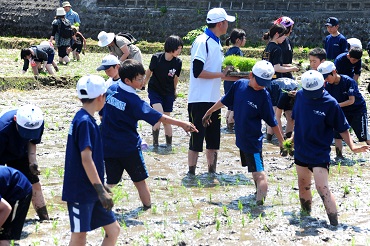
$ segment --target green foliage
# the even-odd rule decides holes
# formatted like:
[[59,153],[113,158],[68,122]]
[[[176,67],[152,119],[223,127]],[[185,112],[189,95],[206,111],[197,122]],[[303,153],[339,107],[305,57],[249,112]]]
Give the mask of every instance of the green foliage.
[[229,56],[225,57],[223,64],[224,68],[226,66],[232,66],[236,69],[244,72],[251,71],[256,62],[256,59],[254,58],[249,58],[238,56],[237,56],[231,55],[233,56]]
[[184,44],[188,44],[189,45],[193,43],[197,36],[198,36],[204,32],[204,29],[208,26],[203,26],[196,29],[192,30],[187,33],[186,36],[185,36],[182,38],[184,42]]
[[168,13],[167,12],[167,7],[166,6],[162,6],[161,8],[160,6],[160,10],[162,14]]

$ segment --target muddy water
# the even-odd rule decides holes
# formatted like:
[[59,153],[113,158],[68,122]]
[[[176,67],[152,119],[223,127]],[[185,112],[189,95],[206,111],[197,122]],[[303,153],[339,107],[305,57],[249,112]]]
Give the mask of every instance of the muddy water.
[[[222,129],[221,147],[216,175],[207,175],[205,154],[200,154],[196,176],[187,176],[187,157],[188,137],[182,129],[174,127],[173,149],[169,150],[161,146],[155,150],[151,145],[151,126],[141,121],[138,129],[150,147],[144,154],[150,176],[148,183],[151,190],[153,205],[152,209],[143,212],[136,190],[126,173],[119,186],[114,190],[115,212],[122,227],[118,245],[267,245],[370,245],[370,216],[369,187],[370,173],[368,165],[369,154],[351,155],[347,146],[345,152],[347,159],[339,164],[333,163],[330,176],[330,185],[337,201],[340,223],[338,227],[330,226],[320,198],[314,188],[312,192],[314,196],[311,216],[306,217],[300,216],[296,174],[292,157],[279,157],[276,140],[271,143],[264,143],[264,160],[268,175],[269,191],[265,206],[256,206],[254,197],[255,187],[247,170],[241,167],[238,151],[234,144],[235,136]],[[38,159],[42,172],[40,176],[52,221],[38,222],[34,210],[30,209],[20,245],[67,245],[70,237],[68,216],[65,203],[61,201],[61,192],[66,138],[70,120],[80,106],[73,89],[43,89],[29,92],[10,91],[0,92],[0,110],[11,108],[29,102],[39,105],[45,113],[45,131],[42,144],[38,145]],[[176,100],[174,116],[183,119],[187,117],[185,97]],[[96,230],[88,234],[88,245],[99,245],[102,240],[102,230]],[[182,83],[179,90],[186,95],[187,89]],[[165,143],[163,130],[160,135],[160,143]],[[139,92],[140,96],[147,98],[146,92]]]

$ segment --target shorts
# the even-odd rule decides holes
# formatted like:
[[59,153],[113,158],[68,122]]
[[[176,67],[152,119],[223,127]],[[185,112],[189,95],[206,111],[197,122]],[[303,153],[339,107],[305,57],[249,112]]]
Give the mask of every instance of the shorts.
[[30,182],[32,184],[38,183],[40,181],[38,176],[31,173],[30,169],[29,168],[29,162],[28,157],[27,155],[17,160],[7,161],[6,164],[8,166],[16,169],[22,172],[27,178]]
[[[234,83],[234,81],[224,81],[223,85],[224,87],[224,94],[226,94],[231,88]],[[233,111],[233,107],[228,107],[228,111],[229,110]]]
[[260,172],[264,171],[264,167],[263,162],[262,152],[254,153],[247,153],[241,150],[240,151],[241,163],[243,167],[248,167],[248,172]]
[[[360,143],[361,142],[362,142],[370,139],[369,133],[368,130],[368,125],[367,114],[365,111],[364,113],[360,113],[353,115],[349,115],[345,114],[347,120],[349,124],[355,133]],[[337,139],[342,139],[342,138],[338,131],[334,131],[334,138]]]
[[137,150],[132,152],[128,154],[124,157],[116,158],[105,158],[105,164],[107,180],[107,184],[111,184],[110,185],[119,183],[122,177],[123,172],[125,169],[133,182],[139,182],[144,180],[149,177],[147,169],[144,160],[141,149]]
[[[47,64],[52,64],[54,59],[55,54],[54,51],[46,53],[48,54],[48,57]],[[42,64],[43,60],[35,59],[35,61],[40,62],[41,62]]]
[[79,44],[75,43],[71,46],[73,51],[75,50],[76,52],[81,53],[83,45],[81,44]]
[[11,204],[12,210],[10,214],[5,222],[2,226],[2,230],[0,232],[0,240],[20,240],[21,235],[23,227],[29,208],[32,196],[32,190],[27,196],[19,200],[15,203]]
[[115,216],[112,210],[108,210],[104,208],[99,200],[98,201],[89,203],[85,203],[67,202],[67,204],[69,215],[71,231],[73,233],[86,232],[91,231],[97,228],[111,224],[115,222],[116,220]]
[[277,103],[277,108],[281,109],[282,110],[287,111],[292,110],[294,105],[295,99],[295,97],[289,96],[289,94],[285,92],[281,92],[280,96]]
[[58,56],[62,58],[65,58],[63,57],[67,56],[67,48],[70,46],[58,46]]
[[302,167],[306,167],[312,172],[314,167],[318,167],[325,168],[329,171],[330,164],[329,162],[325,163],[313,164],[309,164],[302,162],[295,158],[294,157],[295,164]]
[[152,106],[153,104],[160,103],[162,106],[164,112],[172,112],[173,110],[173,106],[175,99],[175,95],[161,95],[155,91],[150,89],[148,89],[148,96],[150,100],[150,105]]
[[277,106],[278,101],[279,101],[281,91],[280,86],[280,85],[272,80],[270,86],[266,88],[270,94],[271,99],[272,103],[272,106]]
[[212,113],[211,119],[212,123],[207,127],[203,127],[202,123],[202,119],[207,110],[212,107],[215,103],[208,103],[205,102],[201,103],[189,103],[188,105],[189,121],[195,125],[199,132],[197,133],[193,132],[191,135],[189,145],[189,150],[199,152],[203,152],[203,144],[204,138],[206,141],[206,149],[213,149],[218,150],[220,146],[220,141],[221,109],[220,109]]

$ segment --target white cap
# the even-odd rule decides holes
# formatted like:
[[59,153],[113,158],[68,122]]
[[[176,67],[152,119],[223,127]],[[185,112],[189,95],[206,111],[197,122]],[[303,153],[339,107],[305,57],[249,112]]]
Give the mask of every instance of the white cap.
[[351,38],[347,39],[347,41],[350,46],[350,48],[355,47],[362,49],[362,44],[360,40],[356,38]]
[[102,61],[101,65],[95,70],[100,71],[105,70],[109,68],[110,66],[120,64],[120,62],[118,58],[116,56],[112,55],[109,55],[105,56],[102,60]]
[[225,20],[230,21],[228,22],[233,22],[235,21],[235,17],[233,16],[227,15],[226,11],[222,8],[214,8],[210,10],[209,11],[207,15],[207,20],[206,18],[207,23],[216,23],[221,22]]
[[80,78],[77,84],[76,91],[77,89],[78,98],[81,99],[93,99],[107,92],[107,87],[105,81],[101,76],[95,75],[88,75]]
[[107,46],[109,44],[114,40],[115,34],[113,33],[106,33],[105,31],[101,31],[98,35],[98,40],[99,38],[98,45],[98,46],[103,47]]
[[275,73],[273,65],[270,62],[263,60],[256,62],[252,69],[252,72],[255,77],[257,84],[261,86],[269,86],[272,78]]
[[323,75],[319,72],[315,70],[309,70],[302,74],[301,78],[301,82],[304,96],[311,99],[314,99],[322,97],[323,92],[324,80]]
[[65,16],[66,13],[63,7],[60,7],[56,9],[56,16]]
[[43,129],[41,126],[43,125],[44,120],[42,112],[40,108],[36,106],[29,104],[28,104],[21,107],[17,110],[16,117],[16,122],[18,126],[17,128],[20,136],[23,138],[28,139],[37,139],[41,138],[42,133]]
[[329,61],[326,61],[322,63],[317,67],[317,71],[321,73],[323,76],[325,80],[326,78],[332,71],[336,70],[335,64],[333,62]]

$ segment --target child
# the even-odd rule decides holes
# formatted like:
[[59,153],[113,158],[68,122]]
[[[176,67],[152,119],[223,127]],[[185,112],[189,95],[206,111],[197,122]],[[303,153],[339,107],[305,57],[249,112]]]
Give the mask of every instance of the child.
[[267,194],[267,177],[264,171],[264,166],[262,156],[262,143],[263,135],[261,131],[261,120],[264,120],[267,124],[271,126],[273,131],[277,137],[281,148],[282,148],[283,137],[277,125],[273,110],[271,99],[265,87],[269,85],[274,74],[274,69],[271,63],[266,61],[258,61],[254,66],[249,76],[249,80],[243,79],[237,80],[226,95],[212,106],[205,114],[202,120],[203,125],[206,127],[212,123],[211,118],[212,113],[224,106],[233,106],[234,110],[235,125],[236,145],[240,150],[241,162],[243,167],[248,167],[248,172],[252,172],[253,179],[256,185],[257,192],[256,199],[258,206],[263,204]]
[[99,227],[103,227],[106,234],[103,241],[102,245],[115,245],[120,231],[120,227],[112,211],[113,203],[111,196],[103,185],[104,175],[104,164],[102,143],[100,135],[100,130],[93,117],[95,113],[103,108],[105,102],[107,87],[103,78],[96,75],[89,75],[81,78],[77,84],[77,93],[78,97],[82,103],[82,108],[76,114],[70,126],[67,142],[65,164],[65,172],[63,185],[62,200],[67,202],[70,220],[71,233],[70,245],[86,245],[86,233]]
[[[231,55],[241,56],[243,57],[244,55],[240,48],[240,47],[244,47],[246,42],[246,34],[244,30],[235,28],[232,31],[229,38],[226,39],[226,45],[229,46],[230,42],[234,45],[226,51],[228,52],[225,53],[225,57]],[[227,112],[226,114],[226,118],[227,130],[232,131],[234,127],[234,115],[233,108],[229,107]],[[226,94],[230,89],[234,82],[235,81],[229,81],[225,80],[224,83],[224,93]]]
[[80,61],[80,56],[81,50],[84,54],[84,51],[82,51],[82,47],[85,51],[86,49],[86,40],[82,34],[82,33],[78,31],[78,27],[74,26],[72,26],[72,30],[74,34],[72,37],[73,41],[72,50],[73,54],[73,58],[77,60],[78,61]]
[[303,74],[301,78],[302,86],[302,90],[299,90],[296,95],[296,102],[294,105],[292,116],[295,121],[294,138],[294,146],[295,150],[294,154],[298,179],[299,194],[302,212],[310,214],[312,201],[311,184],[312,172],[314,176],[316,188],[324,204],[331,225],[335,226],[338,225],[338,217],[335,199],[329,188],[328,179],[330,160],[330,147],[333,137],[333,128],[339,132],[352,151],[356,153],[369,150],[369,146],[358,147],[353,143],[348,130],[349,126],[341,109],[337,102],[329,93],[324,90],[324,78],[318,71],[310,70]]
[[335,17],[329,17],[326,21],[325,25],[329,34],[325,39],[324,46],[327,55],[327,59],[332,60],[333,60],[340,54],[348,51],[348,46],[346,38],[338,31],[339,27],[339,22],[337,18]]
[[337,57],[334,61],[334,63],[336,67],[337,73],[340,74],[346,75],[352,78],[357,82],[361,73],[362,61],[361,62],[362,55],[363,53],[361,48],[357,47],[351,47],[349,51],[350,52],[343,53],[337,56]]
[[[183,42],[179,36],[172,35],[167,38],[164,45],[165,52],[158,53],[152,56],[149,67],[146,71],[145,85],[149,79],[148,94],[150,101],[150,105],[157,111],[169,116],[173,110],[173,104],[176,97],[176,90],[178,81],[182,67],[182,61],[178,57],[180,54],[183,46]],[[170,124],[163,124],[167,147],[171,147],[172,143],[172,128]],[[161,121],[153,125],[153,146],[158,148],[158,141]]]
[[106,80],[107,88],[111,86],[113,84],[118,84],[118,83],[120,80],[119,73],[118,73],[120,66],[120,62],[116,56],[112,55],[108,55],[103,58],[100,66],[95,70],[100,71],[104,70],[107,76],[109,77],[107,81]]
[[54,75],[54,72],[52,68],[52,64],[54,59],[55,52],[54,54],[54,49],[48,45],[39,45],[35,46],[32,46],[28,48],[25,48],[21,50],[21,59],[24,59],[24,63],[22,73],[26,73],[30,63],[32,68],[34,75],[39,75],[39,71],[38,68],[41,67],[40,64],[42,62],[44,66],[44,70],[46,69],[50,75]]
[[310,68],[312,70],[317,70],[317,68],[320,64],[326,60],[326,53],[325,49],[321,48],[314,48],[309,52],[309,56]]
[[114,94],[107,96],[107,102],[103,111],[102,132],[104,152],[105,164],[107,176],[107,182],[108,186],[112,187],[118,183],[121,179],[123,171],[126,170],[138,191],[141,200],[145,210],[151,207],[150,191],[145,181],[148,175],[141,149],[141,139],[137,131],[137,124],[138,120],[144,120],[154,126],[158,122],[180,126],[186,131],[197,132],[197,129],[189,122],[177,120],[159,112],[152,108],[136,94],[136,89],[141,89],[144,83],[145,70],[141,63],[132,59],[128,59],[123,62],[119,70],[121,81],[117,84],[112,85],[110,88]]
[[[370,142],[370,138],[369,133],[367,127],[367,112],[366,103],[364,99],[359,91],[356,81],[349,77],[338,73],[335,66],[333,62],[327,61],[319,65],[318,70],[324,77],[325,81],[325,88],[331,96],[335,98],[339,104],[342,109],[347,120],[350,126],[351,126],[360,142],[365,141],[369,146]],[[343,158],[342,151],[342,138],[337,131],[334,136],[335,140],[336,152],[337,158]]]
[[10,240],[19,240],[21,236],[22,230],[26,216],[27,215],[32,196],[32,185],[24,175],[19,171],[13,168],[5,166],[0,166],[0,245],[10,245]]

